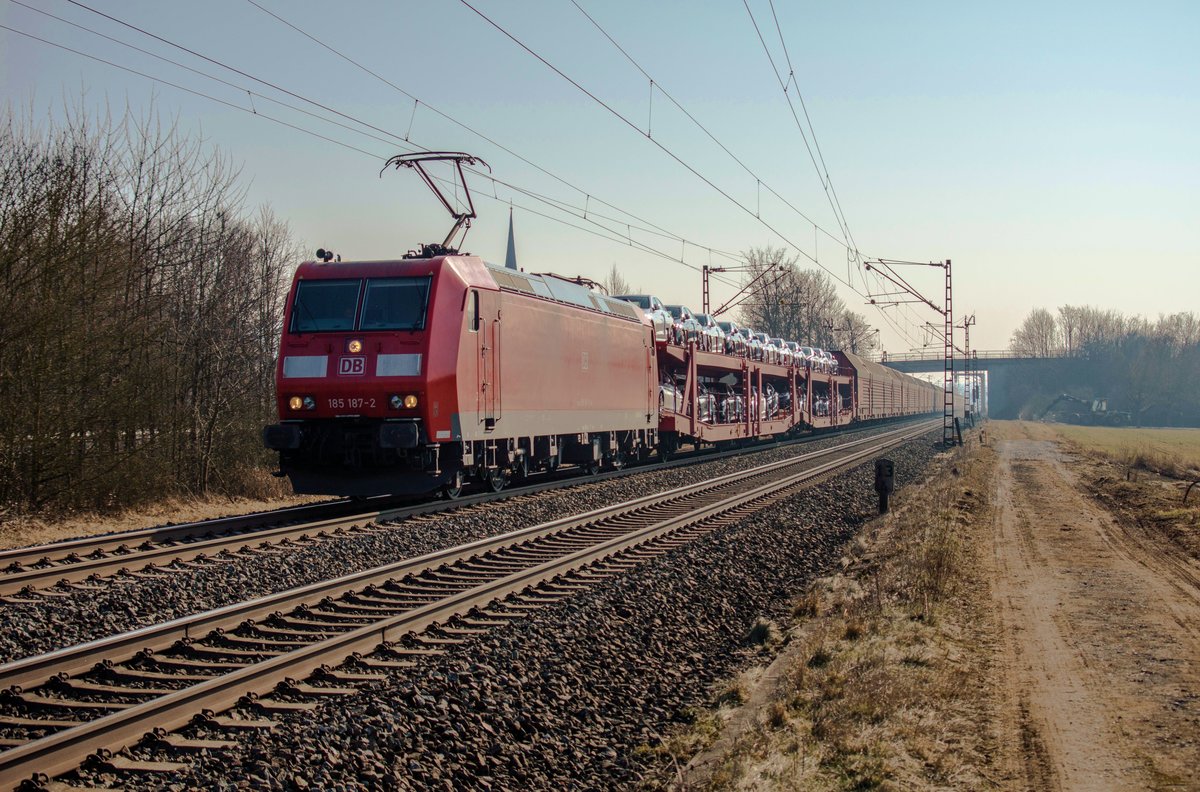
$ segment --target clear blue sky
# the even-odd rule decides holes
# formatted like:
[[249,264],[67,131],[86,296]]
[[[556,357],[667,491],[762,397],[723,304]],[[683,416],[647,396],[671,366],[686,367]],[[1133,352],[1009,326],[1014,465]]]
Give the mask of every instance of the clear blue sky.
[[[867,256],[954,262],[956,314],[974,312],[973,347],[1000,348],[1030,307],[1088,303],[1148,316],[1200,308],[1200,4],[1192,2],[799,3],[776,0],[776,12],[830,174],[858,248]],[[783,240],[499,33],[457,0],[325,3],[260,0],[261,4],[410,92],[582,189],[570,188],[421,107],[413,118],[413,101],[339,59],[242,0],[88,0],[89,5],[398,135],[427,148],[465,150],[487,159],[498,178],[566,203],[598,210],[593,195],[690,241],[634,233],[634,237],[697,266],[710,262],[708,248],[735,252]],[[242,162],[252,204],[268,202],[310,248],[324,245],[352,258],[391,258],[422,241],[441,240],[450,222],[411,172],[378,174],[380,159],[401,149],[255,99],[256,109],[364,149],[376,159],[0,29],[0,86],[7,102],[47,113],[84,91],[90,104],[145,108],[149,101]],[[743,3],[578,2],[669,92],[772,188],[839,239],[837,223]],[[651,111],[649,82],[566,0],[516,2],[478,1],[477,7],[644,130]],[[613,264],[639,288],[700,308],[700,275],[684,266],[517,209],[518,260],[525,269],[602,277]],[[844,249],[793,212],[754,180],[656,93],[652,110],[652,136],[843,279],[848,275]],[[2,0],[0,22],[248,107],[246,92],[213,83]],[[270,95],[275,92],[109,22],[63,0],[25,0],[39,8]],[[480,216],[465,247],[493,261],[503,261],[508,213],[487,182],[474,180]],[[844,286],[843,299],[882,329],[886,349],[900,352],[912,345]],[[784,59],[767,1],[749,2],[777,62]],[[887,308],[919,343],[918,324],[938,319],[931,310]],[[940,303],[936,270],[907,272]],[[500,187],[497,196],[556,215],[531,199]]]

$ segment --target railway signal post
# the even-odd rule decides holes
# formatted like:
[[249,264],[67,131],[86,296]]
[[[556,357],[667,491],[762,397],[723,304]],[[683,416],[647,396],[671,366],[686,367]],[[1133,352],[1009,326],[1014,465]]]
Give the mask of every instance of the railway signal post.
[[895,466],[893,461],[885,458],[876,459],[874,464],[875,474],[875,489],[879,497],[879,514],[887,514],[889,507],[889,498],[894,490],[894,472]]

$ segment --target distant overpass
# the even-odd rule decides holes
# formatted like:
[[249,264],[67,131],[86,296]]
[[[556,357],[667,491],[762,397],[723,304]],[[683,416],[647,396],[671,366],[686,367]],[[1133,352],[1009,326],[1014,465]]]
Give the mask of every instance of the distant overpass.
[[[942,352],[933,350],[923,350],[914,352],[898,353],[894,354],[885,352],[881,354],[879,362],[904,372],[942,372],[944,359]],[[1047,355],[1036,355],[1008,349],[1006,350],[990,350],[972,351],[971,358],[973,369],[976,361],[984,361],[990,364],[1013,363],[1019,361],[1041,361],[1068,357],[1067,350],[1053,350]],[[962,364],[966,359],[960,356],[956,356],[955,370],[962,370]]]
[[[1021,404],[1011,404],[1009,396],[1014,377],[1039,377],[1052,371],[1063,373],[1062,369],[1072,369],[1085,359],[1068,355],[1066,350],[1052,350],[1048,355],[1034,355],[1009,349],[1005,350],[983,350],[972,352],[970,366],[973,371],[985,372],[982,384],[987,390],[985,398],[989,414],[994,417],[1014,417]],[[940,349],[894,354],[882,353],[879,362],[900,372],[941,374],[944,370],[944,358]],[[955,372],[960,374],[965,370],[967,359],[957,355],[954,362]]]

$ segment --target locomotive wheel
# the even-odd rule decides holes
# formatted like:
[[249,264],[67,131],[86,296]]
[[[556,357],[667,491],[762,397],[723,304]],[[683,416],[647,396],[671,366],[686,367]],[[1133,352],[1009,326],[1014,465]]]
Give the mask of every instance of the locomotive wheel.
[[444,498],[448,500],[454,500],[461,496],[463,485],[463,477],[461,471],[456,471],[451,481],[443,486],[441,491]]
[[494,492],[500,492],[508,484],[508,479],[503,470],[498,468],[488,472],[484,480],[489,491]]
[[626,455],[622,452],[615,452],[610,459],[609,462],[610,467],[614,470],[620,470],[626,465]]
[[590,476],[594,476],[599,474],[601,469],[601,464],[597,461],[593,461],[587,463],[582,466],[585,475]]

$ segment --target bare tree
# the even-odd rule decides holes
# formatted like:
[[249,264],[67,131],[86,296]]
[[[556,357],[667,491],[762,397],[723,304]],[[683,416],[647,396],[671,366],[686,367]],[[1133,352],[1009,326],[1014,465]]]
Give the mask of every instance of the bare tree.
[[125,505],[169,493],[242,490],[249,478],[238,471],[263,468],[269,460],[257,442],[261,425],[271,419],[271,384],[286,278],[294,253],[288,230],[266,211],[253,218],[242,211],[238,174],[219,153],[150,114],[143,118],[92,116],[75,109],[62,121],[36,123],[9,110],[0,122],[0,404],[0,504],[34,509]]
[[1078,325],[1078,329],[1075,347],[1084,352],[1088,346],[1110,345],[1118,341],[1130,328],[1131,322],[1115,310],[1105,310],[1089,306],[1083,306],[1075,309]]
[[867,354],[875,350],[879,344],[879,338],[878,331],[870,326],[865,317],[858,313],[847,309],[843,313],[841,318],[833,330],[839,343],[834,347],[857,354]]
[[[1154,323],[1140,316],[1126,316],[1115,310],[1084,306],[1061,306],[1056,324],[1047,310],[1034,309],[1012,336],[1015,350],[1039,356],[1052,353],[1060,342],[1071,356],[1084,359],[1077,366],[1062,370],[1044,389],[1043,397],[1065,389],[1076,395],[1110,398],[1110,409],[1130,412],[1138,424],[1200,425],[1200,335],[1200,316],[1190,312],[1161,316]],[[1026,400],[1038,392],[1038,382],[1023,388]]]
[[631,283],[619,272],[615,262],[608,273],[600,284],[607,294],[612,295],[622,295],[635,293],[635,290]]
[[1061,338],[1055,316],[1045,309],[1038,308],[1031,312],[1013,334],[1011,341],[1014,352],[1027,356],[1046,357],[1056,352],[1061,346]]
[[1188,346],[1200,344],[1200,317],[1193,313],[1178,313],[1159,317],[1156,328],[1157,333],[1167,338],[1178,351]]
[[1081,341],[1079,337],[1080,321],[1080,308],[1068,305],[1059,307],[1059,316],[1058,320],[1061,336],[1066,354],[1073,357],[1078,354],[1081,347]]
[[[849,345],[849,339],[837,329],[844,326],[848,313],[831,280],[825,273],[799,268],[799,256],[787,256],[785,249],[767,247],[752,249],[745,253],[748,270],[742,284],[748,287],[748,295],[740,307],[740,320],[754,329],[803,344],[827,348],[838,348]],[[861,342],[869,330],[863,318],[855,314],[851,320],[854,325],[854,341]]]

